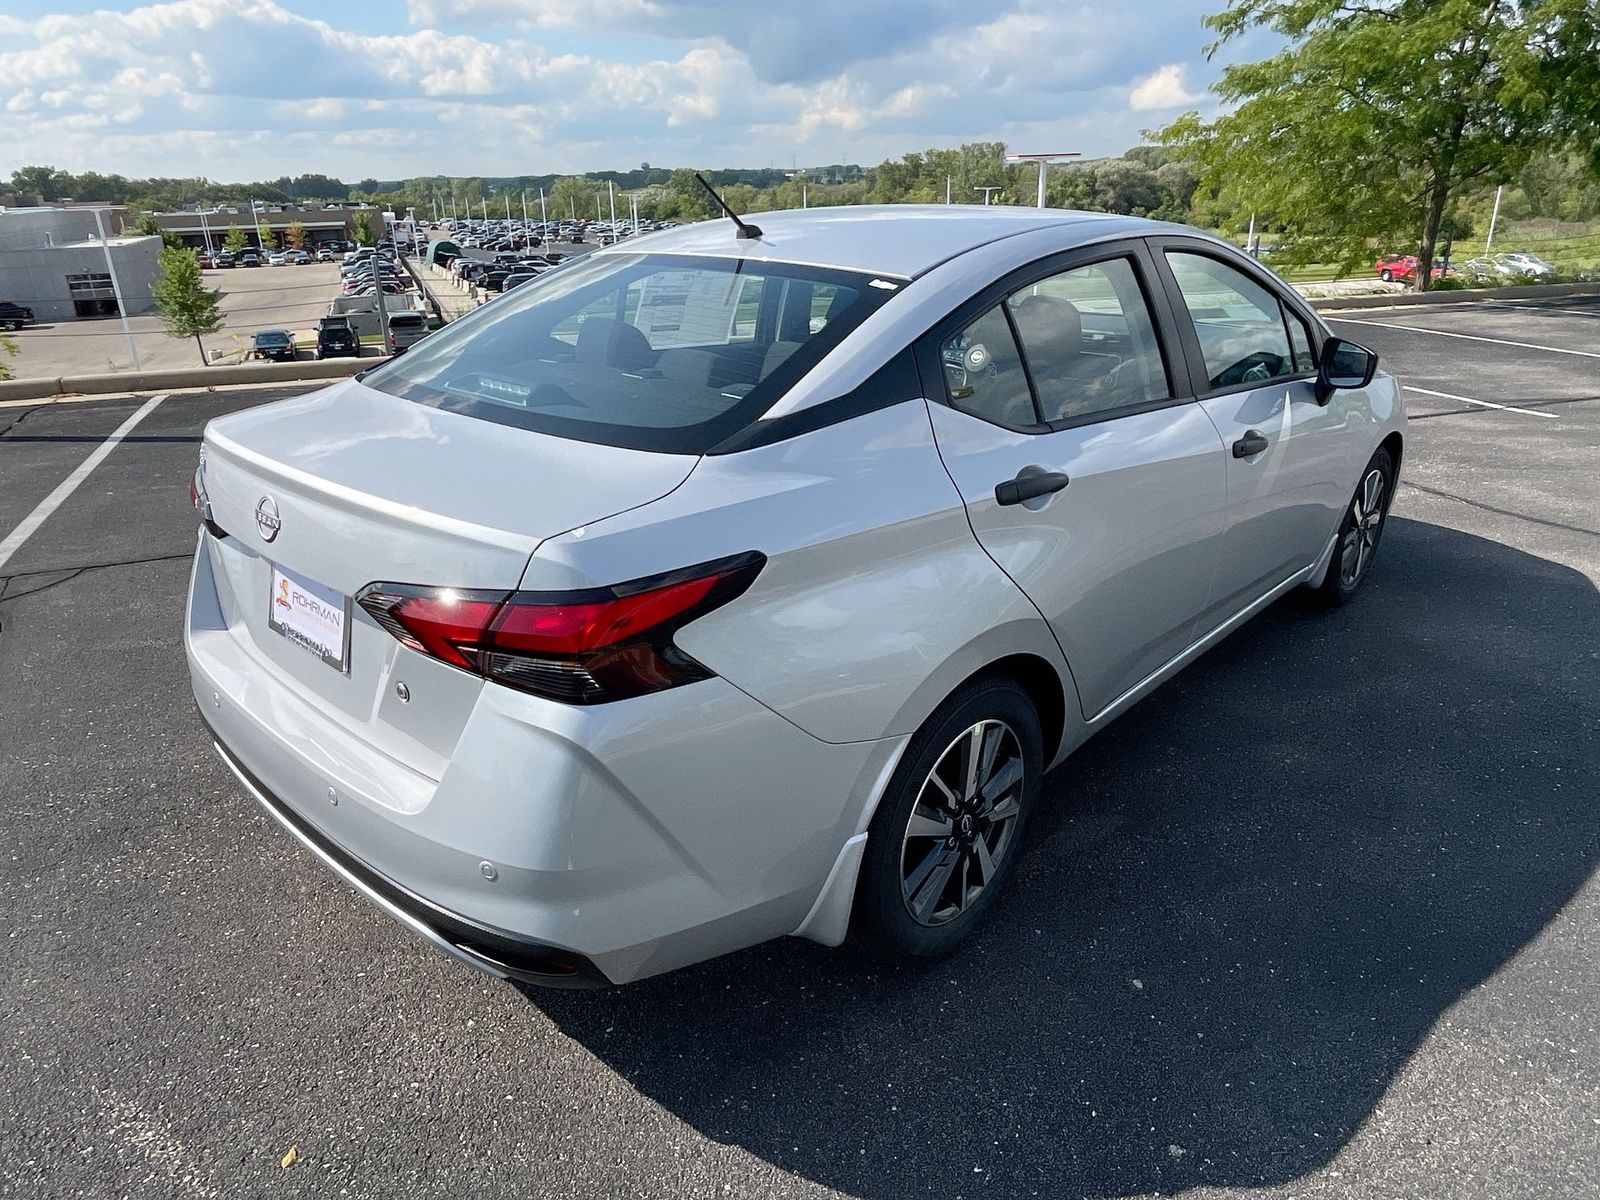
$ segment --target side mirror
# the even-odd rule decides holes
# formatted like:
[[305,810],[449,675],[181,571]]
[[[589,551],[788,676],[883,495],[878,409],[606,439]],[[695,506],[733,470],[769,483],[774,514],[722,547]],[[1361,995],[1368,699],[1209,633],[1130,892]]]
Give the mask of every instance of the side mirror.
[[1323,344],[1316,387],[1318,403],[1327,404],[1334,391],[1363,388],[1371,383],[1378,365],[1378,357],[1376,353],[1356,343],[1338,338],[1330,338]]

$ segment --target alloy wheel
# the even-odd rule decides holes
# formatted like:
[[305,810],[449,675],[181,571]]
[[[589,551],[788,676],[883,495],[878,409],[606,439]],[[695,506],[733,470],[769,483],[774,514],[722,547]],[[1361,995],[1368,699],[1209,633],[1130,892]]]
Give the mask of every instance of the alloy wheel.
[[947,924],[969,909],[995,878],[1014,842],[1025,780],[1025,765],[1021,744],[1014,730],[1004,721],[992,719],[977,722],[957,737],[941,754],[920,789],[904,832],[901,854],[901,896],[913,920],[926,927]]
[[1353,588],[1366,573],[1376,547],[1384,512],[1385,478],[1378,468],[1370,468],[1353,498],[1347,529],[1341,547],[1340,578],[1346,588]]

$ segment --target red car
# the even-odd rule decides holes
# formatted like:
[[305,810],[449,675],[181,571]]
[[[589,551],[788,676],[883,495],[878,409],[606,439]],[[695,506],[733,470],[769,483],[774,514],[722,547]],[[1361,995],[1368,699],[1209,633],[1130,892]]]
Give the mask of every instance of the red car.
[[213,268],[215,264],[213,256],[210,252],[202,250],[197,253],[197,260],[200,267],[207,269]]
[[[1379,278],[1385,282],[1414,280],[1417,271],[1418,259],[1416,255],[1384,255],[1375,262],[1375,270]],[[1430,276],[1433,280],[1443,278],[1445,270],[1442,265],[1436,264],[1431,268]]]

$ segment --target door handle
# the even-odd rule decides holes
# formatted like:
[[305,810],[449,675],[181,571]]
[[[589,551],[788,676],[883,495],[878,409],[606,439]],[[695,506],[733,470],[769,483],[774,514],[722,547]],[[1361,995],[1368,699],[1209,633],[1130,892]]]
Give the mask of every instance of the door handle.
[[1266,450],[1269,445],[1268,439],[1257,430],[1252,429],[1247,431],[1243,436],[1232,445],[1232,453],[1234,458],[1244,458],[1256,455]]
[[1015,505],[1031,499],[1057,492],[1068,486],[1070,479],[1064,472],[1037,472],[1033,473],[1019,473],[1014,479],[998,483],[995,488],[996,503],[1003,506]]

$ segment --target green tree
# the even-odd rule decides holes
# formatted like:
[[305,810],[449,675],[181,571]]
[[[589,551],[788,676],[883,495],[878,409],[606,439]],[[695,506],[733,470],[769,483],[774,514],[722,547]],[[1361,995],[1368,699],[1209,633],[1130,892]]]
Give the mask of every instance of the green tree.
[[181,237],[172,231],[162,228],[155,220],[152,214],[143,213],[133,227],[134,232],[141,236],[160,236],[165,248],[182,248],[184,243]]
[[224,248],[235,256],[248,245],[248,237],[243,230],[230,223],[224,239]]
[[276,243],[272,230],[266,220],[261,220],[256,227],[259,247],[264,251],[274,248]]
[[361,246],[373,246],[376,242],[370,213],[364,210],[357,213],[353,222],[353,228],[357,244]]
[[1334,258],[1352,266],[1378,247],[1417,246],[1417,288],[1426,290],[1446,215],[1465,190],[1513,177],[1534,153],[1583,130],[1582,114],[1596,102],[1573,77],[1593,77],[1600,54],[1595,34],[1600,12],[1593,0],[1233,0],[1224,11],[1205,18],[1218,37],[1207,53],[1265,28],[1289,43],[1266,61],[1229,65],[1213,88],[1229,109],[1209,124],[1191,112],[1161,133],[1161,141],[1193,157],[1201,182],[1240,213],[1268,213],[1295,233],[1298,260]]
[[574,213],[581,219],[587,216],[588,208],[593,202],[593,186],[591,182],[575,177],[559,177],[553,183],[547,196],[547,209],[554,218],[568,218]]
[[299,220],[295,220],[288,227],[285,234],[285,242],[291,248],[297,250],[302,249],[306,243],[307,233],[304,225]]
[[159,274],[151,286],[152,297],[168,336],[175,338],[194,337],[203,363],[207,362],[201,336],[217,332],[222,327],[223,319],[219,309],[220,291],[204,288],[196,254],[191,250],[166,248],[159,252]]

